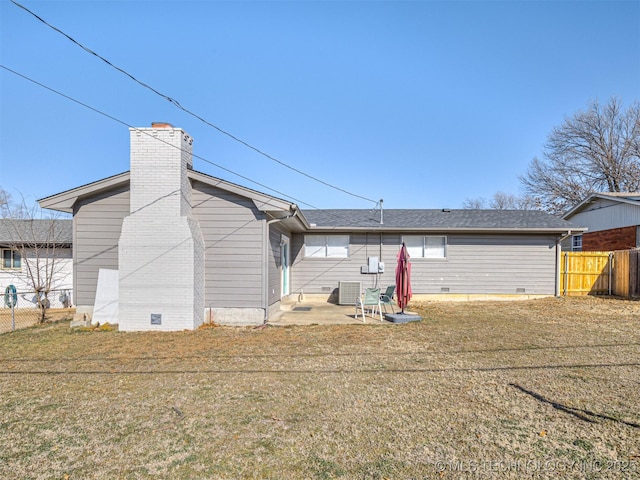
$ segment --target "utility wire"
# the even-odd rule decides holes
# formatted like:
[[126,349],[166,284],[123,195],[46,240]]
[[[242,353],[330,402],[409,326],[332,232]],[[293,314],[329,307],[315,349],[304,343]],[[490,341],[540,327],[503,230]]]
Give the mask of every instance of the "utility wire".
[[[147,132],[131,125],[126,122],[100,110],[72,97],[12,69],[4,65],[0,64],[1,68],[40,87],[58,95],[66,99],[103,116],[118,123],[133,129],[141,133],[152,136]],[[305,205],[313,209],[321,211],[347,222],[347,227],[352,221],[335,213],[327,211],[277,190],[227,168],[197,154],[192,154],[193,157],[203,161],[227,172],[286,198],[294,201],[301,205]],[[181,149],[170,143],[156,137],[153,138],[174,148]]]
[[79,42],[63,31],[49,23],[26,7],[14,0],[11,0],[11,2],[28,13],[47,26],[57,32],[88,53],[94,56],[140,85],[166,100],[172,104],[177,108],[237,142],[265,157],[297,173],[317,182],[353,197],[368,201],[377,205],[377,201],[354,193],[315,177],[272,156],[212,123],[199,115],[184,107],[175,99],[167,95],[160,92],[151,86],[137,78],[122,68],[115,65],[104,57]]
[[[116,122],[140,132],[149,135],[148,133],[96,108],[91,106],[27,76],[0,64],[0,67],[20,77],[33,83],[62,97]],[[196,154],[192,154],[192,156],[234,175],[251,182],[261,187],[295,201],[313,208],[318,208],[306,203],[292,197],[284,193],[269,187],[231,170]],[[156,137],[155,138],[159,141],[168,145],[174,148],[179,148],[172,144]]]

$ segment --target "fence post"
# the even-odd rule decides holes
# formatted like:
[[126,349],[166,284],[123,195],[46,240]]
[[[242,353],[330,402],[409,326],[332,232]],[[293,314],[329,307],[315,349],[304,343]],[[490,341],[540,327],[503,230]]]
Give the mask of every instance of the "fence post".
[[614,257],[613,252],[609,252],[609,268],[608,295],[611,296],[612,294],[612,287],[613,267],[613,261]]
[[564,289],[563,296],[567,297],[568,287],[568,273],[569,257],[567,252],[564,252],[564,262],[565,266],[564,271]]
[[640,256],[639,254],[640,250],[636,249],[634,252],[635,260],[635,273],[633,279],[634,288],[633,292],[633,296],[637,296],[640,295]]

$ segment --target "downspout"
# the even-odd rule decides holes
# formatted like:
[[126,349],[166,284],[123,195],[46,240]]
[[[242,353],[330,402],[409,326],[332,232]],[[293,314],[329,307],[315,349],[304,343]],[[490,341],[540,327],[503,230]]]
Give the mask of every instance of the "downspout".
[[270,231],[269,226],[274,223],[282,221],[296,216],[298,212],[297,207],[293,212],[281,218],[274,218],[263,223],[263,236],[264,240],[263,242],[262,281],[263,285],[262,298],[262,304],[264,312],[264,317],[263,324],[267,323],[269,316],[269,312],[268,299],[269,295],[268,291],[269,287],[268,280],[268,261],[267,263],[269,244],[269,235]]
[[[566,234],[561,236],[557,237],[556,244],[556,271],[555,292],[555,296],[557,297],[561,296],[560,287],[561,283],[560,279],[561,269],[561,242],[572,235],[572,231],[568,230]],[[567,284],[565,279],[565,289]],[[565,270],[565,276],[566,274],[566,268]]]

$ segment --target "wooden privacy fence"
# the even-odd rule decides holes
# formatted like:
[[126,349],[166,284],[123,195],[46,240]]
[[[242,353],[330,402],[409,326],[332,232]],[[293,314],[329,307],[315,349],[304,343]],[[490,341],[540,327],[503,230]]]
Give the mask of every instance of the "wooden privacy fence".
[[634,250],[617,251],[613,252],[613,267],[612,290],[613,295],[628,297],[636,297],[640,296],[640,249],[632,249]]
[[561,292],[563,296],[572,295],[584,295],[611,294],[612,256],[612,252],[563,252],[561,266]]
[[606,252],[563,252],[561,262],[561,294],[565,296],[580,295],[613,295],[627,297],[633,297],[640,296],[640,249]]

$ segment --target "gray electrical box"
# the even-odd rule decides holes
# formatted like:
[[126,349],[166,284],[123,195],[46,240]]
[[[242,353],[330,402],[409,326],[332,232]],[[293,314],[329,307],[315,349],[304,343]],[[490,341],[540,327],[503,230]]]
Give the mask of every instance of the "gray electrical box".
[[378,257],[368,257],[368,272],[373,274],[378,273],[378,267],[379,261]]
[[378,257],[368,257],[367,261],[367,265],[361,266],[360,271],[361,274],[375,274],[384,273],[384,262],[379,262]]
[[151,325],[161,325],[161,314],[151,314]]

